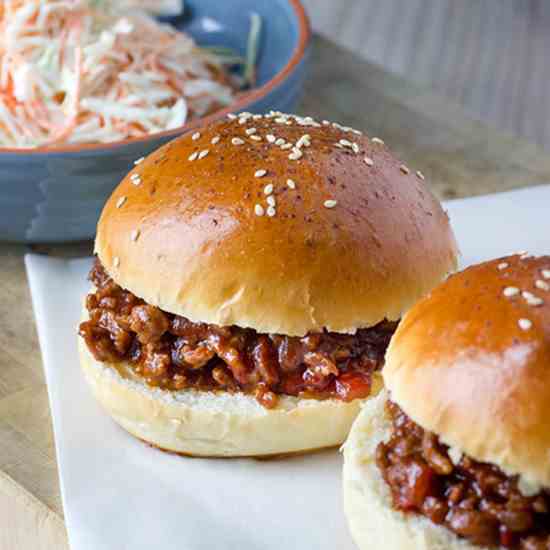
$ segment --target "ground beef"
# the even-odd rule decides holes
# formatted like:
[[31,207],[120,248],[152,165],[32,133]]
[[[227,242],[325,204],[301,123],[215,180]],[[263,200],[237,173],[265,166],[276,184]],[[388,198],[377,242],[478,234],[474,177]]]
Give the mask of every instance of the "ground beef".
[[87,296],[86,305],[90,319],[82,323],[79,331],[95,358],[102,362],[129,362],[137,375],[142,377],[149,385],[171,390],[190,388],[209,390],[239,391],[254,394],[261,403],[268,408],[277,405],[277,395],[282,394],[322,399],[332,397],[347,401],[368,396],[370,392],[372,373],[382,367],[385,351],[396,326],[395,322],[384,321],[369,329],[360,329],[354,336],[327,332],[309,334],[302,338],[273,334],[260,334],[253,330],[233,326],[225,327],[201,323],[194,323],[183,317],[167,313],[145,302],[116,284],[97,260],[88,277],[97,289]]
[[377,449],[377,463],[391,491],[394,508],[405,512],[422,514],[435,523],[445,526],[457,535],[481,546],[496,546],[524,550],[550,550],[550,491],[544,490],[531,497],[526,497],[518,490],[518,476],[508,476],[495,466],[478,462],[463,455],[457,465],[451,460],[447,446],[441,443],[436,435],[423,429],[412,421],[395,403],[388,401],[387,409],[392,421],[392,434],[388,442],[380,444]]

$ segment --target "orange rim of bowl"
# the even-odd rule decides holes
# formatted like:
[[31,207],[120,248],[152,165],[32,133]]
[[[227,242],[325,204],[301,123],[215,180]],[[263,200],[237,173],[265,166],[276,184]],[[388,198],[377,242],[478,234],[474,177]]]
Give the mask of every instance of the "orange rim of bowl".
[[153,140],[172,137],[176,137],[197,127],[206,125],[230,113],[241,110],[249,104],[260,99],[265,96],[288,77],[304,57],[305,51],[311,39],[311,27],[304,8],[300,0],[288,0],[297,19],[299,30],[299,39],[289,61],[276,75],[262,86],[249,91],[232,104],[209,115],[197,119],[175,129],[158,132],[135,138],[105,143],[73,144],[60,147],[45,146],[41,147],[11,148],[0,147],[0,153],[21,154],[38,153],[42,154],[63,153],[76,153],[86,151],[97,151],[123,147],[127,145],[143,143]]

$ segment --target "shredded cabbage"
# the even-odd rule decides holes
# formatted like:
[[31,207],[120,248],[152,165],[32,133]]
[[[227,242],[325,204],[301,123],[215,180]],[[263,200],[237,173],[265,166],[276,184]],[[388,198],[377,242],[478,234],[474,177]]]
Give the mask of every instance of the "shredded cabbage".
[[158,22],[137,6],[147,9],[154,7],[165,13],[178,13],[182,0],[0,0],[0,146],[9,147],[53,146],[66,143],[95,142],[109,142],[175,128],[184,124],[189,119],[202,116],[234,101],[239,82],[226,71],[227,57],[197,46],[191,37]]

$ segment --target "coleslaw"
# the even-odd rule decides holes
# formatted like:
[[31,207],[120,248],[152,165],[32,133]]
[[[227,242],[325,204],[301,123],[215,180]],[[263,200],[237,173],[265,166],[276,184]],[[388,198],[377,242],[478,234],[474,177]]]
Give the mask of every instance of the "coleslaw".
[[1,0],[0,5],[0,145],[6,147],[33,147],[88,142],[111,142],[176,128],[196,117],[200,117],[232,102],[243,80],[229,73],[228,66],[240,62],[239,58],[197,46],[191,37],[157,21],[144,11],[135,9],[136,0]]

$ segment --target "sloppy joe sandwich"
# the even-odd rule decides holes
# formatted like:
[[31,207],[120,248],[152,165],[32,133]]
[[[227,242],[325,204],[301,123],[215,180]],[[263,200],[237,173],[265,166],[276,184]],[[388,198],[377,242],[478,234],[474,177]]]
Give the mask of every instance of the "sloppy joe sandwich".
[[403,312],[455,268],[457,248],[447,215],[426,187],[423,176],[400,163],[379,139],[372,139],[352,128],[281,113],[254,115],[244,113],[179,138],[139,162],[107,201],[98,225],[95,247],[97,259],[90,276],[93,287],[86,298],[85,316],[79,330],[82,364],[96,397],[119,424],[134,435],[160,448],[182,453],[211,456],[239,456],[289,453],[336,445],[344,440],[362,400],[378,390],[385,349]]
[[398,550],[485,549],[548,550],[550,540],[550,256],[534,258],[524,254],[507,257],[473,266],[450,278],[412,308],[402,320],[387,351],[383,377],[387,389],[368,402],[354,424],[345,446],[344,491],[346,512],[353,535],[360,549]]

